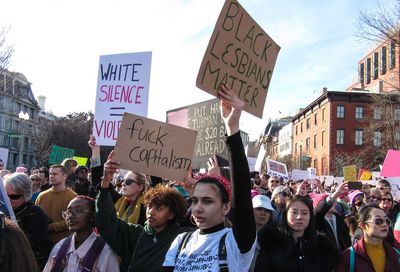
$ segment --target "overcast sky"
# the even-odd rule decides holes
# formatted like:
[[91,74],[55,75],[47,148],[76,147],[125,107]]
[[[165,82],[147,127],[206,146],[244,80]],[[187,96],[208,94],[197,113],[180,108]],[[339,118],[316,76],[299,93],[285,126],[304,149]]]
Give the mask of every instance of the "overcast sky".
[[[0,26],[9,26],[8,42],[15,48],[10,70],[23,73],[31,83],[34,94],[46,96],[46,109],[59,116],[74,112],[94,110],[99,56],[110,54],[149,51],[153,51],[151,75],[149,107],[149,118],[165,121],[165,111],[213,98],[195,86],[196,78],[201,61],[224,1],[220,0],[163,0],[67,1],[41,0],[31,1],[1,1]],[[281,48],[272,78],[262,120],[246,113],[241,121],[241,128],[250,134],[251,139],[257,138],[266,125],[269,118],[283,117],[295,113],[298,108],[306,106],[318,96],[323,87],[333,90],[343,90],[357,79],[357,62],[374,44],[359,40],[354,36],[360,11],[377,9],[378,0],[279,0],[241,0],[240,3]],[[384,0],[386,6],[394,0]]]

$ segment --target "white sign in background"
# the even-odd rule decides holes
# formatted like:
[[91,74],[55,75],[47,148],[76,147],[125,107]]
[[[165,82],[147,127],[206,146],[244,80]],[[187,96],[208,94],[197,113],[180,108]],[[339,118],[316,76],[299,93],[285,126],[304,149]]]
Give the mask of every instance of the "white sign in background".
[[6,169],[8,161],[8,159],[9,149],[4,148],[0,148],[0,159],[3,161],[4,165],[4,169]]
[[96,138],[97,145],[114,146],[118,136],[118,132],[124,112],[135,114],[140,116],[147,117],[148,110],[149,90],[152,52],[140,52],[138,53],[132,53],[109,55],[100,56],[100,61],[99,65],[94,122],[93,127],[93,134]]

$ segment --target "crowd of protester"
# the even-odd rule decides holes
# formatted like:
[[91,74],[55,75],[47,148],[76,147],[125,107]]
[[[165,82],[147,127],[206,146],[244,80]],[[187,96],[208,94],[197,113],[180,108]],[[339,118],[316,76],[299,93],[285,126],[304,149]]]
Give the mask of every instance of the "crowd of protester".
[[366,182],[360,190],[349,190],[349,182],[328,185],[318,180],[287,180],[255,171],[250,172],[239,131],[239,119],[244,105],[229,87],[222,85],[219,91],[221,102],[221,114],[226,126],[226,143],[229,153],[229,174],[222,170],[213,157],[207,162],[208,174],[190,173],[186,181],[170,181],[136,172],[121,170],[112,150],[103,166],[100,160],[100,147],[96,145],[96,139],[91,135],[88,144],[92,151],[91,167],[80,166],[71,158],[58,165],[29,170],[21,166],[13,173],[3,169],[0,174],[17,221],[0,214],[0,271],[30,271],[259,271],[400,271],[400,206],[391,195],[389,182],[383,179],[373,186]]

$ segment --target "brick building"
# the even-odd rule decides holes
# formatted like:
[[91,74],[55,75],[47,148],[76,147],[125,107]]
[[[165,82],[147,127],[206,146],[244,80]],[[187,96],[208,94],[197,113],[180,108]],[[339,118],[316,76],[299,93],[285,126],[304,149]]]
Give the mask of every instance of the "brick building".
[[353,83],[345,90],[349,91],[353,89],[368,90],[374,93],[389,92],[393,90],[400,90],[400,68],[399,47],[392,41],[386,41],[381,43],[375,48],[364,56],[358,63],[358,82]]
[[[359,167],[370,167],[375,164],[381,162],[372,162],[373,154],[367,154],[366,150],[377,149],[382,147],[386,131],[382,127],[376,126],[376,130],[372,132],[371,123],[379,124],[382,119],[382,113],[379,109],[375,107],[374,98],[367,92],[353,92],[328,91],[324,90],[323,94],[298,113],[293,119],[293,156],[295,168],[305,169],[308,167],[312,167],[316,168],[319,175],[341,175],[343,166],[351,164],[355,164]],[[400,120],[400,104],[393,104],[393,119],[397,127]],[[400,140],[400,131],[396,131],[396,135]]]

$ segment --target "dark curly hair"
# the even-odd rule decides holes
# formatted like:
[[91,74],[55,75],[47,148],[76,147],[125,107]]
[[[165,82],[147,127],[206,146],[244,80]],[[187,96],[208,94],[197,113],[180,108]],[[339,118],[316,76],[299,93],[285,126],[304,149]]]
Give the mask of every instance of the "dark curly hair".
[[159,184],[147,191],[142,202],[147,206],[150,204],[159,206],[164,205],[170,208],[171,212],[176,216],[171,221],[178,222],[182,219],[186,212],[187,207],[185,200],[179,192],[172,188],[166,187],[161,184]]

